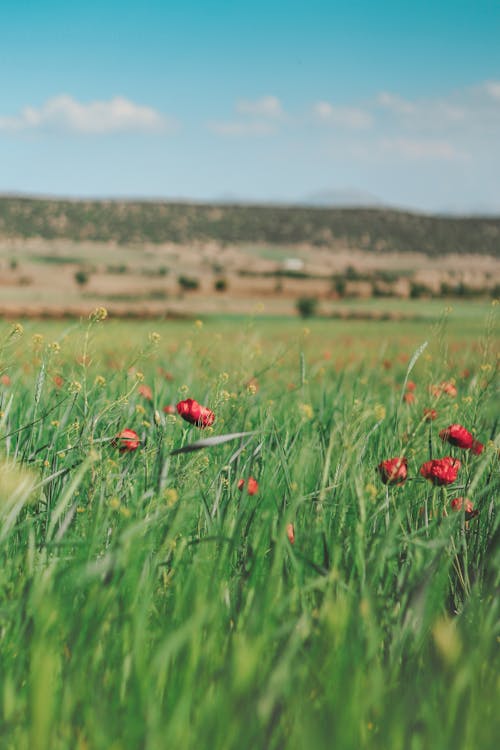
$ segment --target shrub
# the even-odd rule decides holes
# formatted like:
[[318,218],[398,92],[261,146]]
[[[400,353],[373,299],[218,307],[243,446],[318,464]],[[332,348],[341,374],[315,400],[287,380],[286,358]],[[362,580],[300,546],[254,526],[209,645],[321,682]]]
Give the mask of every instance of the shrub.
[[178,278],[178,283],[182,290],[186,291],[190,291],[195,290],[199,288],[199,281],[197,278],[189,277],[181,274]]
[[410,298],[417,299],[423,297],[432,297],[432,290],[426,285],[422,283],[414,281],[410,281]]
[[228,289],[228,284],[227,279],[223,278],[217,278],[214,283],[214,287],[215,291],[220,292],[224,292]]
[[316,298],[310,297],[302,297],[297,300],[296,304],[296,308],[299,315],[303,318],[307,318],[315,316],[317,311],[318,301]]
[[332,290],[340,297],[344,297],[346,290],[346,280],[344,276],[339,275],[332,278]]
[[79,286],[83,286],[87,284],[89,280],[89,273],[82,269],[77,270],[74,275],[75,280]]

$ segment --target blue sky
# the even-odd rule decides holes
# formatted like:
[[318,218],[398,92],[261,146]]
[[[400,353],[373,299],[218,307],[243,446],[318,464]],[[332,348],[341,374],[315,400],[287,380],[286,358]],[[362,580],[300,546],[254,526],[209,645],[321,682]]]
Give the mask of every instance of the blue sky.
[[0,192],[86,196],[131,196],[212,200],[225,196],[262,201],[296,201],[321,192],[370,194],[385,202],[423,210],[500,211],[500,3],[486,0],[445,2],[296,1],[171,3],[167,0],[63,2],[59,0],[1,0],[0,11]]

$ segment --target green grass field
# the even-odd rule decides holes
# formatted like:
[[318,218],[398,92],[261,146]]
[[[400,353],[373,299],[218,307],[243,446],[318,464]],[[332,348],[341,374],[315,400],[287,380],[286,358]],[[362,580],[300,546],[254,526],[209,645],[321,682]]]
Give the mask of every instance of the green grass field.
[[[466,306],[427,322],[228,319],[156,324],[97,320],[0,326],[0,746],[10,750],[124,750],[268,748],[481,749],[495,748],[500,733],[498,675],[499,614],[498,431],[494,314],[499,308]],[[458,457],[462,463],[455,482],[436,487],[418,473],[423,462],[445,456]],[[163,409],[191,397],[215,412],[215,423],[204,430]],[[480,455],[442,442],[438,432],[454,423],[463,424],[485,448]],[[376,467],[385,459],[406,457],[409,477],[400,485],[383,483]],[[238,432],[251,434],[189,452],[171,453],[197,441]],[[115,438],[126,427],[139,434],[139,448],[121,452]],[[456,497],[469,498],[478,514],[470,519],[450,506]],[[255,495],[237,487],[251,476],[259,483]],[[423,408],[435,408],[437,419],[426,422]],[[439,387],[444,381],[455,386],[456,396]]]

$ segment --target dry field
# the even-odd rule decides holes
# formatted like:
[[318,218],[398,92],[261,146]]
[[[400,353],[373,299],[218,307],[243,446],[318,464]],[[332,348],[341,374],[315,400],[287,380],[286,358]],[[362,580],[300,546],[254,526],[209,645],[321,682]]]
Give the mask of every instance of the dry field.
[[[461,283],[471,290],[491,290],[500,284],[500,259],[484,255],[446,255],[439,258],[417,253],[395,253],[352,250],[338,242],[333,247],[253,245],[221,245],[215,242],[186,245],[149,243],[122,245],[112,242],[30,239],[0,239],[0,314],[14,317],[78,315],[101,303],[116,315],[144,317],[245,313],[255,312],[257,303],[270,314],[284,315],[295,314],[296,301],[301,297],[316,297],[322,314],[340,314],[373,295],[374,283],[378,285],[377,311],[400,311],[405,307],[399,303],[410,295],[412,284],[419,284],[436,293],[443,283],[455,287]],[[331,281],[334,276],[343,276],[346,280],[341,300]],[[184,290],[179,283],[180,276],[198,283],[197,289]],[[76,276],[79,272],[85,274],[85,283],[77,283]],[[216,291],[216,284],[223,279],[224,290]]]

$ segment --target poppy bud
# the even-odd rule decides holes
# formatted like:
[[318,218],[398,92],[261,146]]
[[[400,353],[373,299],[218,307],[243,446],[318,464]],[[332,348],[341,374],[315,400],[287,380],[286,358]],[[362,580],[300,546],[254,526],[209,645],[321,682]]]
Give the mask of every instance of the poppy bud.
[[407,459],[404,457],[395,457],[395,458],[384,460],[378,465],[378,469],[381,480],[384,484],[390,484],[401,485],[407,480]]
[[476,455],[480,455],[484,450],[484,445],[480,442],[474,439],[471,448],[472,453]]
[[464,510],[465,512],[465,519],[470,520],[475,517],[479,515],[479,511],[474,509],[473,503],[467,498],[457,497],[452,500],[450,504],[453,511],[458,512]]
[[120,453],[135,451],[140,445],[140,439],[137,433],[133,429],[126,428],[117,435],[113,441],[113,445],[119,448]]
[[249,495],[253,495],[257,493],[258,489],[258,482],[254,478],[250,476],[245,484],[245,479],[240,479],[237,484],[238,488],[241,492],[244,490],[246,483],[246,490]]
[[138,393],[144,398],[148,400],[152,400],[153,396],[153,393],[151,387],[145,384],[140,384],[138,388]]

